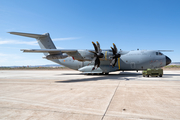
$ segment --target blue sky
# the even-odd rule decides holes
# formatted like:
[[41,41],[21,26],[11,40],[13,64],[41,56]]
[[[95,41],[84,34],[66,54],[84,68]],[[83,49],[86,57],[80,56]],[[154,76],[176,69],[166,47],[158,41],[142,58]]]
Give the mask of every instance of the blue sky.
[[126,50],[136,50],[137,48],[145,50],[174,50],[174,52],[163,52],[172,59],[173,62],[180,62],[180,0],[44,0],[32,0],[28,1],[20,0],[1,0],[0,3],[0,66],[23,65],[36,65],[51,64],[53,63],[42,58],[44,54],[38,53],[22,53],[21,49],[40,49],[35,40],[35,39],[12,35],[6,32],[14,31],[41,34],[49,32],[57,48],[68,49],[93,49],[92,41],[99,41],[102,49],[109,49],[114,42],[119,49]]

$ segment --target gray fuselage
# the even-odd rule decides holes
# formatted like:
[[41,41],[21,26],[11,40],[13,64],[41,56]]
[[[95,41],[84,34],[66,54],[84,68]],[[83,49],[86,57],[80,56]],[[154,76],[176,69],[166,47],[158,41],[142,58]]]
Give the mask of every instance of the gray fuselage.
[[[150,68],[159,68],[165,66],[166,66],[167,60],[167,56],[163,55],[161,52],[157,51],[144,50],[128,51],[118,51],[121,53],[121,57],[118,60],[115,67],[113,69],[112,66],[110,64],[112,52],[111,50],[103,50],[102,52],[104,53],[104,57],[100,59],[101,61],[100,68],[95,69],[97,70],[92,71],[92,68],[94,65],[95,64],[90,62],[94,55],[86,50],[78,50],[79,54],[80,56],[81,54],[81,60],[76,60],[73,58],[78,56],[76,56],[70,55],[73,57],[68,57],[64,59],[52,60],[50,61],[52,61],[65,66],[72,69],[81,71],[87,73],[99,73],[103,72],[105,73],[115,71],[119,71],[138,70],[144,70]],[[84,62],[83,60],[84,58]]]

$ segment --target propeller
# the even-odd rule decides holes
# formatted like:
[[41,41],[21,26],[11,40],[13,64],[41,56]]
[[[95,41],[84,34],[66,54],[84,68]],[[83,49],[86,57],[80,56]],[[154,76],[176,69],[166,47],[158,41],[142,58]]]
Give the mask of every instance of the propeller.
[[100,44],[97,42],[96,41],[97,45],[93,42],[92,43],[94,47],[95,51],[90,51],[88,52],[94,53],[94,57],[92,61],[91,60],[91,64],[93,62],[95,62],[94,67],[92,69],[93,71],[96,67],[97,69],[100,65],[100,59],[98,58],[103,58],[104,57],[104,53],[103,55],[101,48],[100,50]]
[[111,48],[113,52],[113,56],[112,57],[111,56],[112,60],[110,64],[110,66],[111,64],[113,68],[116,64],[117,60],[121,55],[118,53],[117,52],[117,48],[115,44],[113,42],[113,47],[111,47]]

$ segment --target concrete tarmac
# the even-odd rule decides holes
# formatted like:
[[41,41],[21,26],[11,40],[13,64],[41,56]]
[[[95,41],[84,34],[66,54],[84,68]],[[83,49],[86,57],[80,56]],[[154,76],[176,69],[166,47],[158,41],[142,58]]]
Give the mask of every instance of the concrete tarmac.
[[27,120],[36,119],[43,119],[48,120],[52,119],[67,120],[105,120],[150,119],[156,120],[157,119],[175,119],[180,120],[180,71],[164,71],[164,75],[162,78],[156,77],[143,78],[141,72],[114,72],[109,75],[84,75],[77,71],[39,70],[0,70],[0,119],[11,119],[16,120],[29,119]]

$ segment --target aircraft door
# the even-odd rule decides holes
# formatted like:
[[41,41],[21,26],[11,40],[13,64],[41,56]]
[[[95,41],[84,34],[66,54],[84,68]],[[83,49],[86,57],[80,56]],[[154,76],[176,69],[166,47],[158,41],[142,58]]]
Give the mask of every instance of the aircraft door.
[[136,62],[131,62],[131,68],[134,69],[136,68],[135,63]]
[[80,67],[84,67],[84,62],[82,62],[82,66]]

